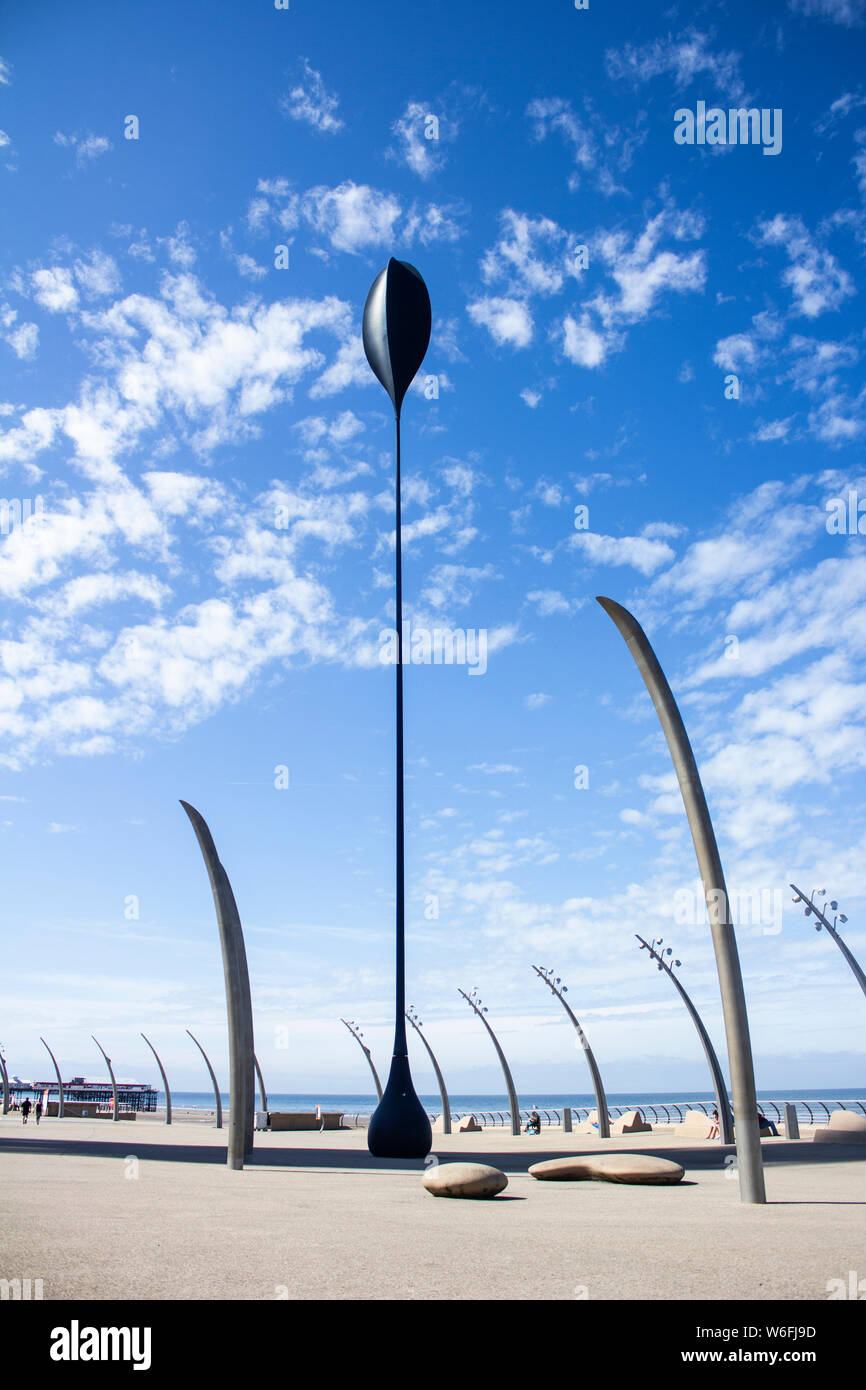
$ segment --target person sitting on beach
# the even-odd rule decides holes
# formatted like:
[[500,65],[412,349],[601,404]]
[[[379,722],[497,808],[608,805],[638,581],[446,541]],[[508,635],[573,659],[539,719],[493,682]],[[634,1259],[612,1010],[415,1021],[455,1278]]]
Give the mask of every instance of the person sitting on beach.
[[712,1112],[711,1126],[708,1135],[708,1139],[715,1139],[719,1137],[720,1130],[719,1123],[719,1115],[718,1110],[714,1108]]
[[774,1122],[768,1120],[758,1108],[757,1117],[759,1125],[759,1130],[762,1128],[768,1128],[772,1136],[779,1137],[777,1128]]
[[541,1123],[537,1109],[533,1108],[525,1132],[536,1135],[540,1134]]

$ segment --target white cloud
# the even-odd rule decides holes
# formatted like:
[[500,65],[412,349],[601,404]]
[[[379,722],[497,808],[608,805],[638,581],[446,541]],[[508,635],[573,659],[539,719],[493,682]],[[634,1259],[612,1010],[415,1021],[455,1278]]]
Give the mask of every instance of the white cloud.
[[[441,141],[446,138],[453,138],[454,130],[452,124],[432,111],[429,105],[414,101],[409,101],[402,116],[395,121],[391,128],[399,143],[396,150],[392,148],[388,152],[391,156],[400,159],[410,170],[423,179],[427,179],[446,163]],[[436,123],[429,121],[431,116],[436,116]]]
[[699,76],[707,76],[731,98],[737,99],[744,89],[739,72],[740,55],[734,51],[714,53],[710,48],[711,36],[692,27],[676,37],[657,38],[644,45],[626,44],[621,50],[609,49],[605,55],[607,72],[610,78],[629,81],[635,86],[665,74],[671,74],[678,85],[687,86]]
[[643,536],[631,536],[617,537],[582,531],[570,536],[569,545],[580,552],[589,563],[596,565],[627,565],[648,576],[675,559],[675,552],[663,541]]
[[17,312],[9,306],[0,304],[0,336],[12,349],[20,360],[30,360],[35,356],[38,349],[39,330],[37,325],[32,323],[19,324]]
[[81,137],[77,133],[67,134],[58,131],[54,136],[54,143],[60,146],[74,150],[76,168],[81,169],[114,147],[107,137],[90,134]]
[[796,312],[812,319],[827,311],[839,309],[846,298],[854,294],[855,289],[851,278],[831,253],[818,247],[800,217],[778,214],[771,219],[758,225],[758,239],[762,244],[783,247],[792,263],[782,276],[782,281],[793,293]]
[[537,143],[553,132],[558,133],[571,151],[576,169],[569,177],[568,188],[572,192],[580,188],[581,174],[592,171],[595,185],[604,196],[627,191],[617,183],[607,160],[619,171],[630,169],[636,151],[648,137],[648,126],[645,111],[637,111],[632,129],[612,123],[608,112],[603,116],[597,111],[590,98],[584,96],[585,117],[577,116],[570,102],[559,97],[534,99],[527,107],[526,116],[533,121],[533,138]]
[[563,350],[567,358],[577,365],[592,368],[602,365],[615,340],[602,334],[592,326],[588,313],[584,312],[579,322],[568,314],[563,321]]
[[578,365],[593,368],[602,365],[610,352],[621,350],[626,342],[625,327],[641,322],[658,311],[663,294],[701,292],[705,285],[706,267],[704,250],[695,250],[685,255],[659,247],[663,237],[671,237],[676,241],[691,240],[703,233],[703,221],[699,216],[668,206],[647,221],[643,229],[631,242],[624,232],[601,232],[591,240],[596,265],[600,261],[618,289],[614,295],[602,288],[582,306],[579,316],[565,315],[560,329],[565,356]]
[[781,419],[760,423],[756,429],[752,437],[758,443],[774,442],[782,442],[787,440],[795,417],[791,416],[785,419]]
[[816,508],[803,504],[779,482],[767,482],[733,504],[718,535],[693,542],[680,560],[654,582],[649,591],[650,601],[668,611],[671,599],[675,598],[684,610],[700,607],[714,597],[733,592],[754,593],[769,582],[774,570],[793,564],[809,540],[825,530],[825,515]]
[[315,231],[325,236],[335,249],[355,254],[361,250],[393,242],[395,224],[401,213],[400,204],[396,198],[365,185],[357,185],[348,180],[334,188],[319,186],[308,190],[301,199],[301,209],[304,217]]
[[320,73],[312,68],[307,58],[303,58],[300,80],[280,102],[281,109],[289,118],[307,123],[315,130],[324,133],[336,133],[343,128],[344,122],[336,114],[339,103],[338,97],[326,90]]
[[64,312],[74,309],[78,302],[78,293],[74,285],[71,271],[64,267],[58,266],[36,270],[31,277],[34,297],[39,304],[51,312]]
[[486,327],[497,346],[509,345],[518,348],[526,347],[531,342],[533,334],[533,320],[527,305],[522,301],[511,298],[486,296],[469,303],[466,307],[472,321],[478,325]]
[[762,350],[749,333],[738,333],[719,340],[714,351],[713,360],[715,364],[725,371],[736,373],[742,372],[746,368],[754,367],[760,359]]
[[[501,235],[495,246],[486,252],[481,263],[482,276],[486,284],[505,279],[510,293],[553,295],[561,290],[567,274],[572,272],[567,262],[568,249],[576,242],[574,235],[570,236],[556,223],[544,216],[535,219],[506,208],[500,215]],[[553,258],[544,258],[547,247],[553,251]]]
[[112,257],[97,250],[92,250],[87,260],[79,259],[74,262],[73,273],[87,296],[98,298],[116,293],[121,285],[117,266]]
[[543,590],[535,590],[527,594],[527,601],[536,604],[540,616],[544,617],[553,615],[557,613],[565,613],[570,614],[573,610],[573,604],[557,590],[547,589]]
[[847,27],[856,27],[862,25],[866,19],[866,0],[789,0],[791,9],[805,16],[818,18]]
[[527,709],[532,710],[542,708],[551,702],[552,698],[549,694],[543,693],[534,693],[525,697],[524,704]]

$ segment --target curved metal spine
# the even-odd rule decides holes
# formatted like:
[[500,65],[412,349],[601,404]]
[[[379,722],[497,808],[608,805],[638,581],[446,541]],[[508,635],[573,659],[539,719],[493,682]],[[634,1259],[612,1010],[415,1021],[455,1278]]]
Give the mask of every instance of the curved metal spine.
[[472,998],[461,989],[457,990],[481,1020],[488,1032],[496,1050],[502,1069],[509,1100],[512,1136],[521,1134],[519,1107],[516,1092],[510,1070],[503,1051],[493,1030],[483,1013]]
[[825,913],[818,908],[811,899],[807,898],[796,885],[790,884],[797,895],[797,900],[809,904],[809,911],[815,915],[837,945],[845,958],[865,996],[866,994],[866,976],[853,954],[847,946],[835,926],[831,925]]
[[358,1043],[365,1055],[373,1077],[378,1101],[381,1102],[383,1094],[381,1085],[378,1074],[373,1062],[370,1049],[364,1044],[359,1033],[355,1029],[350,1022],[343,1018],[341,1020]]
[[690,997],[671,968],[654,949],[639,935],[635,934],[642,948],[646,948],[659,967],[665,971],[682,998],[700,1038],[711,1073],[720,1123],[720,1137],[724,1144],[734,1143],[734,1130],[727,1090],[717,1055],[704,1025]]
[[189,804],[180,800],[191,822],[204,858],[213,894],[221,943],[226,991],[230,1057],[230,1117],[226,1164],[232,1169],[242,1169],[245,1158],[252,1154],[254,1139],[254,1037],[248,966],[240,918],[228,875],[218,856],[209,828],[200,813]]
[[58,1119],[64,1117],[64,1096],[62,1080],[60,1070],[54,1054],[43,1037],[40,1040],[46,1048],[54,1066],[58,1087]]
[[553,980],[539,967],[533,966],[533,970],[548,986],[561,1003],[572,1023],[582,1044],[591,1075],[596,1101],[596,1108],[598,1117],[599,1137],[610,1138],[609,1117],[606,1098],[599,1070],[587,1038],[577,1018]]
[[448,1134],[452,1133],[451,1122],[451,1114],[449,1101],[443,1077],[436,1058],[430,1045],[420,1026],[409,1010],[406,1010],[406,1017],[420,1037],[425,1047],[431,1061],[436,1077],[442,1103],[443,1133]]
[[112,1118],[114,1122],[119,1121],[119,1108],[116,1081],[110,1060],[102,1047],[92,1034],[92,1039],[96,1044],[105,1059],[109,1072],[111,1080],[113,1096],[113,1114]]
[[161,1076],[166,1097],[166,1125],[171,1125],[172,1121],[172,1112],[171,1095],[167,1077],[162,1062],[153,1045],[143,1032],[140,1034],[152,1052],[156,1060]]
[[216,1128],[222,1128],[222,1103],[216,1076],[209,1059],[198,1039],[187,1029],[186,1031],[198,1048],[205,1061],[210,1076],[214,1091],[216,1114]]
[[4,1116],[9,1112],[10,1104],[10,1098],[8,1076],[5,1060],[0,1053],[0,1078],[2,1078],[2,1113]]
[[261,1069],[255,1053],[253,1053],[253,1059],[255,1070],[258,1080],[261,1102],[261,1107],[262,1111],[267,1112],[268,1108],[268,1100],[265,1088]]
[[606,597],[597,599],[622,634],[651,696],[671,754],[692,835],[707,904],[723,1008],[736,1128],[736,1145],[741,1199],[747,1203],[764,1204],[766,1197],[757,1115],[757,1099],[747,1010],[739,957],[720,856],[695,758],[681,716],[661,666],[641,626],[625,608]]

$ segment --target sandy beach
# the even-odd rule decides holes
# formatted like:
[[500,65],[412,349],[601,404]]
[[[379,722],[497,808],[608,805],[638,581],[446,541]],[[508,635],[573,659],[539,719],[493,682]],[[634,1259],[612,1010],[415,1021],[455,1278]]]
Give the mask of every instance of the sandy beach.
[[[204,1122],[179,1118],[170,1128],[150,1117],[129,1123],[45,1119],[38,1128],[11,1115],[0,1120],[2,1277],[41,1279],[46,1299],[545,1299],[827,1299],[832,1283],[863,1267],[866,1145],[822,1146],[782,1139],[763,1142],[769,1204],[742,1206],[729,1148],[656,1132],[607,1142],[547,1129],[537,1138],[494,1131],[433,1138],[436,1159],[488,1162],[509,1174],[508,1189],[492,1202],[435,1199],[422,1187],[423,1162],[372,1159],[364,1131],[256,1133],[254,1158],[242,1173],[225,1167],[225,1133]],[[663,1154],[684,1164],[686,1180],[673,1188],[596,1183],[538,1183],[526,1171],[539,1158],[598,1150]]]

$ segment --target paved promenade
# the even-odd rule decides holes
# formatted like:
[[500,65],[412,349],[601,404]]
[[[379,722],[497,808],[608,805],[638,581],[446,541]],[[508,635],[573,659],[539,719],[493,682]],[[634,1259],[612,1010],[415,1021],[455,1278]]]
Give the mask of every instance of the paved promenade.
[[[201,1124],[44,1119],[38,1129],[12,1114],[0,1120],[0,1278],[42,1278],[45,1299],[640,1299],[827,1299],[829,1281],[866,1275],[866,1146],[821,1146],[781,1139],[764,1141],[768,1206],[742,1206],[728,1148],[657,1132],[607,1142],[545,1129],[538,1138],[495,1131],[433,1138],[438,1159],[490,1162],[510,1175],[505,1194],[488,1203],[435,1199],[421,1187],[421,1162],[372,1159],[364,1131],[257,1134],[255,1157],[241,1174],[225,1168],[225,1132]],[[686,1168],[685,1182],[674,1188],[536,1182],[526,1174],[529,1164],[547,1156],[600,1151],[656,1152],[674,1158]]]

